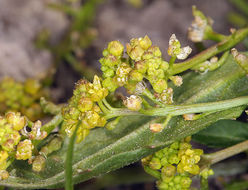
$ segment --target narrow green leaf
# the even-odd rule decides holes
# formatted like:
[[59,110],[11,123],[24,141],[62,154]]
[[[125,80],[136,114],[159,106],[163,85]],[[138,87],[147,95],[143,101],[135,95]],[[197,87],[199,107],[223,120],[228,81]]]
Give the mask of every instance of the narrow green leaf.
[[[79,144],[75,144],[73,162],[73,183],[75,184],[117,169],[135,162],[148,155],[168,145],[174,141],[196,133],[208,126],[222,119],[229,119],[237,117],[241,114],[245,107],[241,106],[232,109],[214,113],[195,121],[187,121],[183,120],[182,116],[173,117],[166,128],[161,133],[153,134],[149,129],[149,122],[155,118],[150,117],[132,116],[122,118],[114,130],[109,131],[104,128],[99,128],[92,131],[83,142]],[[230,56],[227,62],[220,68],[215,71],[209,72],[203,75],[192,72],[185,75],[184,79],[184,83],[182,87],[175,89],[175,97],[174,99],[176,104],[185,104],[216,101],[238,97],[248,94],[248,79],[240,67],[234,62]],[[18,188],[34,189],[41,188],[54,188],[64,186],[65,180],[65,173],[64,168],[69,140],[67,137],[61,150],[56,152],[48,157],[45,170],[39,173],[33,173],[28,163],[23,161],[15,161],[9,169],[10,177],[6,180],[0,181],[0,185]]]
[[248,139],[248,123],[240,122],[241,121],[227,120],[220,120],[203,130],[194,135],[193,136],[193,140],[194,140],[202,144],[209,145],[207,146],[214,147],[226,147],[239,143]]

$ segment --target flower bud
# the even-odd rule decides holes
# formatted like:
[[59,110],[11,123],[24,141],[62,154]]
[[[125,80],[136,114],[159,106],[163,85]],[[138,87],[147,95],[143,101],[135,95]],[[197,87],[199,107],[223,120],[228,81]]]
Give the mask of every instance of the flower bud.
[[109,53],[115,56],[117,56],[117,57],[122,55],[123,54],[124,46],[118,41],[113,41],[108,44],[108,49]]
[[103,87],[108,89],[110,92],[114,92],[118,86],[116,82],[111,78],[106,78],[105,80],[104,78],[102,85],[103,83]]
[[46,159],[41,155],[39,155],[35,157],[32,164],[32,170],[35,172],[41,172],[45,167]]
[[132,70],[129,74],[129,76],[130,80],[139,82],[143,80],[143,74],[139,72],[136,70]]
[[155,92],[160,93],[162,93],[167,87],[167,82],[163,79],[159,79],[156,83],[152,85]]
[[150,162],[149,165],[150,168],[156,170],[160,169],[162,166],[159,158],[153,157]]
[[169,77],[172,82],[173,82],[175,86],[181,86],[183,82],[183,80],[181,76],[172,76],[170,77]]
[[8,112],[6,115],[7,122],[13,125],[13,128],[18,131],[22,129],[22,128],[26,126],[27,122],[25,117],[21,116],[21,114],[20,113]]
[[138,61],[142,59],[141,58],[144,52],[144,50],[139,46],[138,45],[130,48],[130,45],[127,44],[127,50],[130,50],[128,51],[127,52],[131,59],[136,60],[134,61]]
[[161,132],[163,128],[162,124],[158,123],[152,123],[154,124],[150,124],[149,127],[151,131],[151,132],[156,133]]
[[143,38],[140,38],[139,41],[140,46],[145,50],[147,50],[152,44],[152,42],[148,36],[147,35]]
[[139,72],[143,74],[145,73],[147,69],[147,65],[146,65],[145,61],[137,61],[139,62],[135,62],[135,69]]
[[93,101],[89,98],[83,97],[79,100],[78,105],[78,109],[82,112],[88,111],[92,109],[93,105]]
[[17,146],[17,150],[16,155],[15,154],[17,160],[26,160],[31,158],[32,156],[32,151],[34,147],[31,141],[31,140],[26,139],[26,140],[20,142]]
[[172,165],[166,165],[168,166],[164,166],[161,171],[162,175],[162,179],[164,177],[171,177],[175,175],[176,173],[176,167]]
[[156,57],[161,57],[162,54],[158,46],[152,46],[146,51],[153,54],[155,58]]
[[124,105],[129,109],[133,111],[139,111],[141,109],[142,105],[142,99],[138,96],[134,95],[130,95],[132,96],[125,98],[127,99],[123,101]]
[[244,54],[238,52],[237,49],[233,48],[231,51],[232,54],[235,60],[240,67],[244,69],[247,74],[248,72],[248,56]]

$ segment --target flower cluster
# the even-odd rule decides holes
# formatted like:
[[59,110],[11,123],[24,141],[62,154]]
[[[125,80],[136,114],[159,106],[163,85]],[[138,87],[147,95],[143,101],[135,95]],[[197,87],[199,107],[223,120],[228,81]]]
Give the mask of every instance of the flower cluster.
[[27,127],[27,119],[23,116],[20,115],[20,113],[8,112],[4,117],[0,116],[0,180],[8,178],[8,173],[6,170],[11,161],[13,157],[18,160],[26,160],[31,159],[32,155],[32,151],[34,147],[31,140],[42,140],[47,136],[46,132],[40,130],[41,126],[40,120],[38,123],[34,123],[32,127],[30,128]]
[[117,87],[123,86],[128,89],[131,93],[135,91],[137,83],[142,81],[144,78],[148,79],[152,86],[155,92],[162,93],[167,87],[166,75],[165,74],[169,67],[168,63],[161,58],[162,54],[158,46],[152,46],[152,42],[148,36],[143,37],[145,38],[134,38],[126,45],[128,58],[123,58],[124,47],[121,43],[117,41],[113,41],[109,43],[108,48],[103,51],[104,57],[99,61],[102,65],[103,76],[105,80],[103,81],[103,85],[111,90],[109,91],[114,91]]
[[[157,184],[159,189],[182,189],[186,190],[189,189],[192,181],[190,177],[194,175],[200,174],[200,169],[198,164],[200,160],[204,150],[198,149],[193,149],[190,143],[191,138],[187,136],[184,140],[175,142],[169,146],[159,151],[154,154],[142,159],[142,163],[144,167],[148,167],[154,171],[159,171],[160,175],[160,179]],[[207,173],[212,176],[212,171]],[[202,174],[206,177],[206,173]]]
[[4,113],[8,111],[19,111],[23,114],[25,115],[32,120],[36,120],[42,116],[42,111],[39,102],[40,97],[44,96],[48,96],[46,91],[45,90],[41,88],[41,84],[36,80],[32,79],[27,79],[24,83],[18,82],[11,78],[4,78],[0,83],[0,113]]
[[106,123],[106,119],[102,115],[102,111],[98,105],[98,102],[105,98],[108,94],[108,90],[102,87],[101,82],[99,77],[95,76],[92,84],[85,80],[81,80],[77,82],[75,89],[73,93],[73,97],[70,100],[68,105],[62,109],[62,114],[64,119],[63,126],[63,130],[67,133],[68,137],[72,135],[78,124],[79,126],[77,132],[77,142],[81,142],[89,133],[90,129],[97,127],[103,127]]

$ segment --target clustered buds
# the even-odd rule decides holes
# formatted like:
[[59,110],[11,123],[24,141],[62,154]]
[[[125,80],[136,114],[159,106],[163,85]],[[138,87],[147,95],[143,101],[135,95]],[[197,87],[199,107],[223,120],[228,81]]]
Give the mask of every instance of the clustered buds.
[[5,117],[0,116],[0,179],[5,179],[8,177],[8,173],[6,170],[8,166],[8,160],[9,160],[13,157],[18,160],[26,160],[31,159],[32,155],[32,151],[34,147],[31,140],[41,140],[45,138],[47,133],[40,130],[41,125],[34,127],[40,132],[34,132],[32,136],[32,138],[30,138],[29,133],[32,133],[33,128],[26,132],[26,135],[23,135],[23,131],[27,130],[27,119],[19,113],[9,112],[4,116]]
[[191,26],[188,30],[188,37],[191,41],[196,42],[202,42],[207,37],[207,33],[210,31],[212,31],[212,26],[213,22],[212,19],[205,17],[205,15],[194,6],[193,5],[192,10],[194,18],[194,20],[191,25]]
[[199,174],[205,176],[203,177],[208,177],[208,175],[213,175],[213,171],[208,170],[208,171],[201,173],[198,164],[200,160],[204,150],[198,149],[193,149],[190,143],[191,138],[188,137],[183,140],[175,142],[169,146],[147,157],[142,159],[142,163],[144,167],[148,167],[152,170],[159,171],[161,175],[160,179],[157,183],[158,188],[163,190],[168,189],[182,189],[186,190],[190,189],[190,186],[192,181],[190,177],[193,175],[197,175]]
[[173,57],[177,57],[177,59],[181,59],[182,60],[187,58],[188,56],[192,51],[192,49],[188,46],[181,48],[181,44],[180,43],[176,37],[175,33],[174,35],[173,33],[171,37],[170,36],[168,51],[168,55]]
[[[168,89],[167,80],[171,79],[176,86],[180,86],[182,83],[182,78],[179,76],[169,76],[168,72],[169,66],[168,62],[164,61],[162,58],[162,54],[158,46],[152,45],[152,42],[148,36],[146,36],[142,38],[133,38],[126,46],[126,52],[129,57],[123,57],[124,50],[124,46],[118,41],[113,41],[109,43],[107,48],[103,52],[104,57],[100,59],[101,67],[103,74],[103,87],[108,89],[110,92],[114,92],[118,87],[124,86],[130,94],[135,94],[139,95],[143,93],[146,87],[144,80],[145,79],[149,81],[153,89],[159,98],[163,103],[172,103],[172,89]],[[177,40],[175,35],[172,35],[169,45],[168,51],[169,55],[177,57],[179,59],[185,59],[192,51],[190,47],[185,47],[181,48],[180,42]]]
[[[68,105],[62,109],[62,114],[64,119],[63,126],[63,130],[68,134],[66,135],[71,136],[79,123],[80,121],[80,126],[78,127],[77,134],[77,142],[81,142],[89,133],[90,129],[97,127],[103,127],[106,123],[106,119],[102,115],[102,111],[97,103],[103,99],[108,95],[108,90],[102,86],[100,79],[96,75],[92,83],[85,80],[79,80],[76,85],[76,87],[73,93],[73,97],[70,100]],[[116,55],[116,53],[118,52],[114,51]]]
[[45,90],[41,88],[41,84],[37,80],[33,79],[27,79],[24,83],[18,82],[11,78],[4,78],[0,83],[0,113],[4,113],[8,111],[19,111],[23,114],[25,115],[32,120],[35,120],[42,116],[42,111],[39,102],[40,97],[44,96],[48,96],[46,91]]

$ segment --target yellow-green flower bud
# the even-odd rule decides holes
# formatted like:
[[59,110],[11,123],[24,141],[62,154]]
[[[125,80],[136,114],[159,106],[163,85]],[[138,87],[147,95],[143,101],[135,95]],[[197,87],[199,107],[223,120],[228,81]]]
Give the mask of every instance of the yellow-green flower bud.
[[108,78],[104,79],[102,83],[104,88],[107,88],[110,92],[114,92],[118,87],[117,83],[111,78]]
[[156,170],[160,169],[162,166],[159,158],[153,157],[150,162],[149,165],[150,168]]
[[32,164],[32,170],[36,172],[41,172],[45,167],[46,159],[41,155],[39,155],[35,157]]
[[140,38],[139,41],[140,46],[145,50],[147,50],[152,44],[152,42],[148,36],[147,35],[143,38]]
[[192,182],[193,181],[189,178],[191,177],[185,177],[187,176],[183,177],[182,176],[181,183],[182,188],[186,188],[185,189],[189,188]]
[[21,116],[21,114],[20,113],[8,112],[6,115],[7,122],[13,125],[14,130],[20,131],[18,130],[20,130],[24,127],[26,126],[27,122],[25,117]]
[[167,177],[171,177],[175,175],[176,173],[176,167],[172,165],[166,165],[168,166],[164,166],[161,171],[162,175],[162,178]]
[[34,147],[31,141],[31,140],[26,139],[26,140],[20,142],[17,146],[17,151],[15,156],[17,160],[26,160],[31,158],[32,156],[32,151]]
[[146,62],[144,61],[138,61],[136,62],[135,63],[135,69],[140,73],[144,74],[146,72],[147,68]]
[[141,60],[142,54],[143,56],[144,50],[140,47],[142,46],[136,45],[138,46],[130,47],[129,43],[128,45],[127,43],[127,50],[131,49],[129,50],[131,51],[127,51],[127,52],[131,59],[136,60],[134,61],[138,61]]
[[156,83],[152,85],[155,92],[160,93],[162,93],[167,87],[167,82],[163,79],[159,79]]
[[175,154],[171,154],[168,159],[168,162],[171,164],[178,164],[180,161],[179,157]]
[[162,55],[162,54],[158,46],[151,46],[147,51],[147,52],[152,53],[154,57],[161,57]]
[[115,55],[110,54],[105,57],[100,59],[99,62],[104,66],[112,67],[119,64],[120,62],[121,61],[114,56]]
[[123,102],[125,106],[129,109],[133,111],[139,111],[141,109],[142,105],[142,99],[138,96],[134,95],[130,95],[132,96],[126,98]]
[[123,54],[124,46],[118,41],[113,41],[108,44],[108,49],[109,53],[115,56],[117,56],[117,57],[122,55]]
[[129,74],[129,76],[130,80],[139,82],[143,80],[143,74],[139,72],[136,70],[132,70]]
[[163,70],[163,71],[167,71],[169,68],[169,63],[165,61],[162,61],[159,68]]
[[78,109],[82,112],[88,111],[92,109],[93,105],[93,101],[89,98],[83,97],[79,100],[78,105]]

